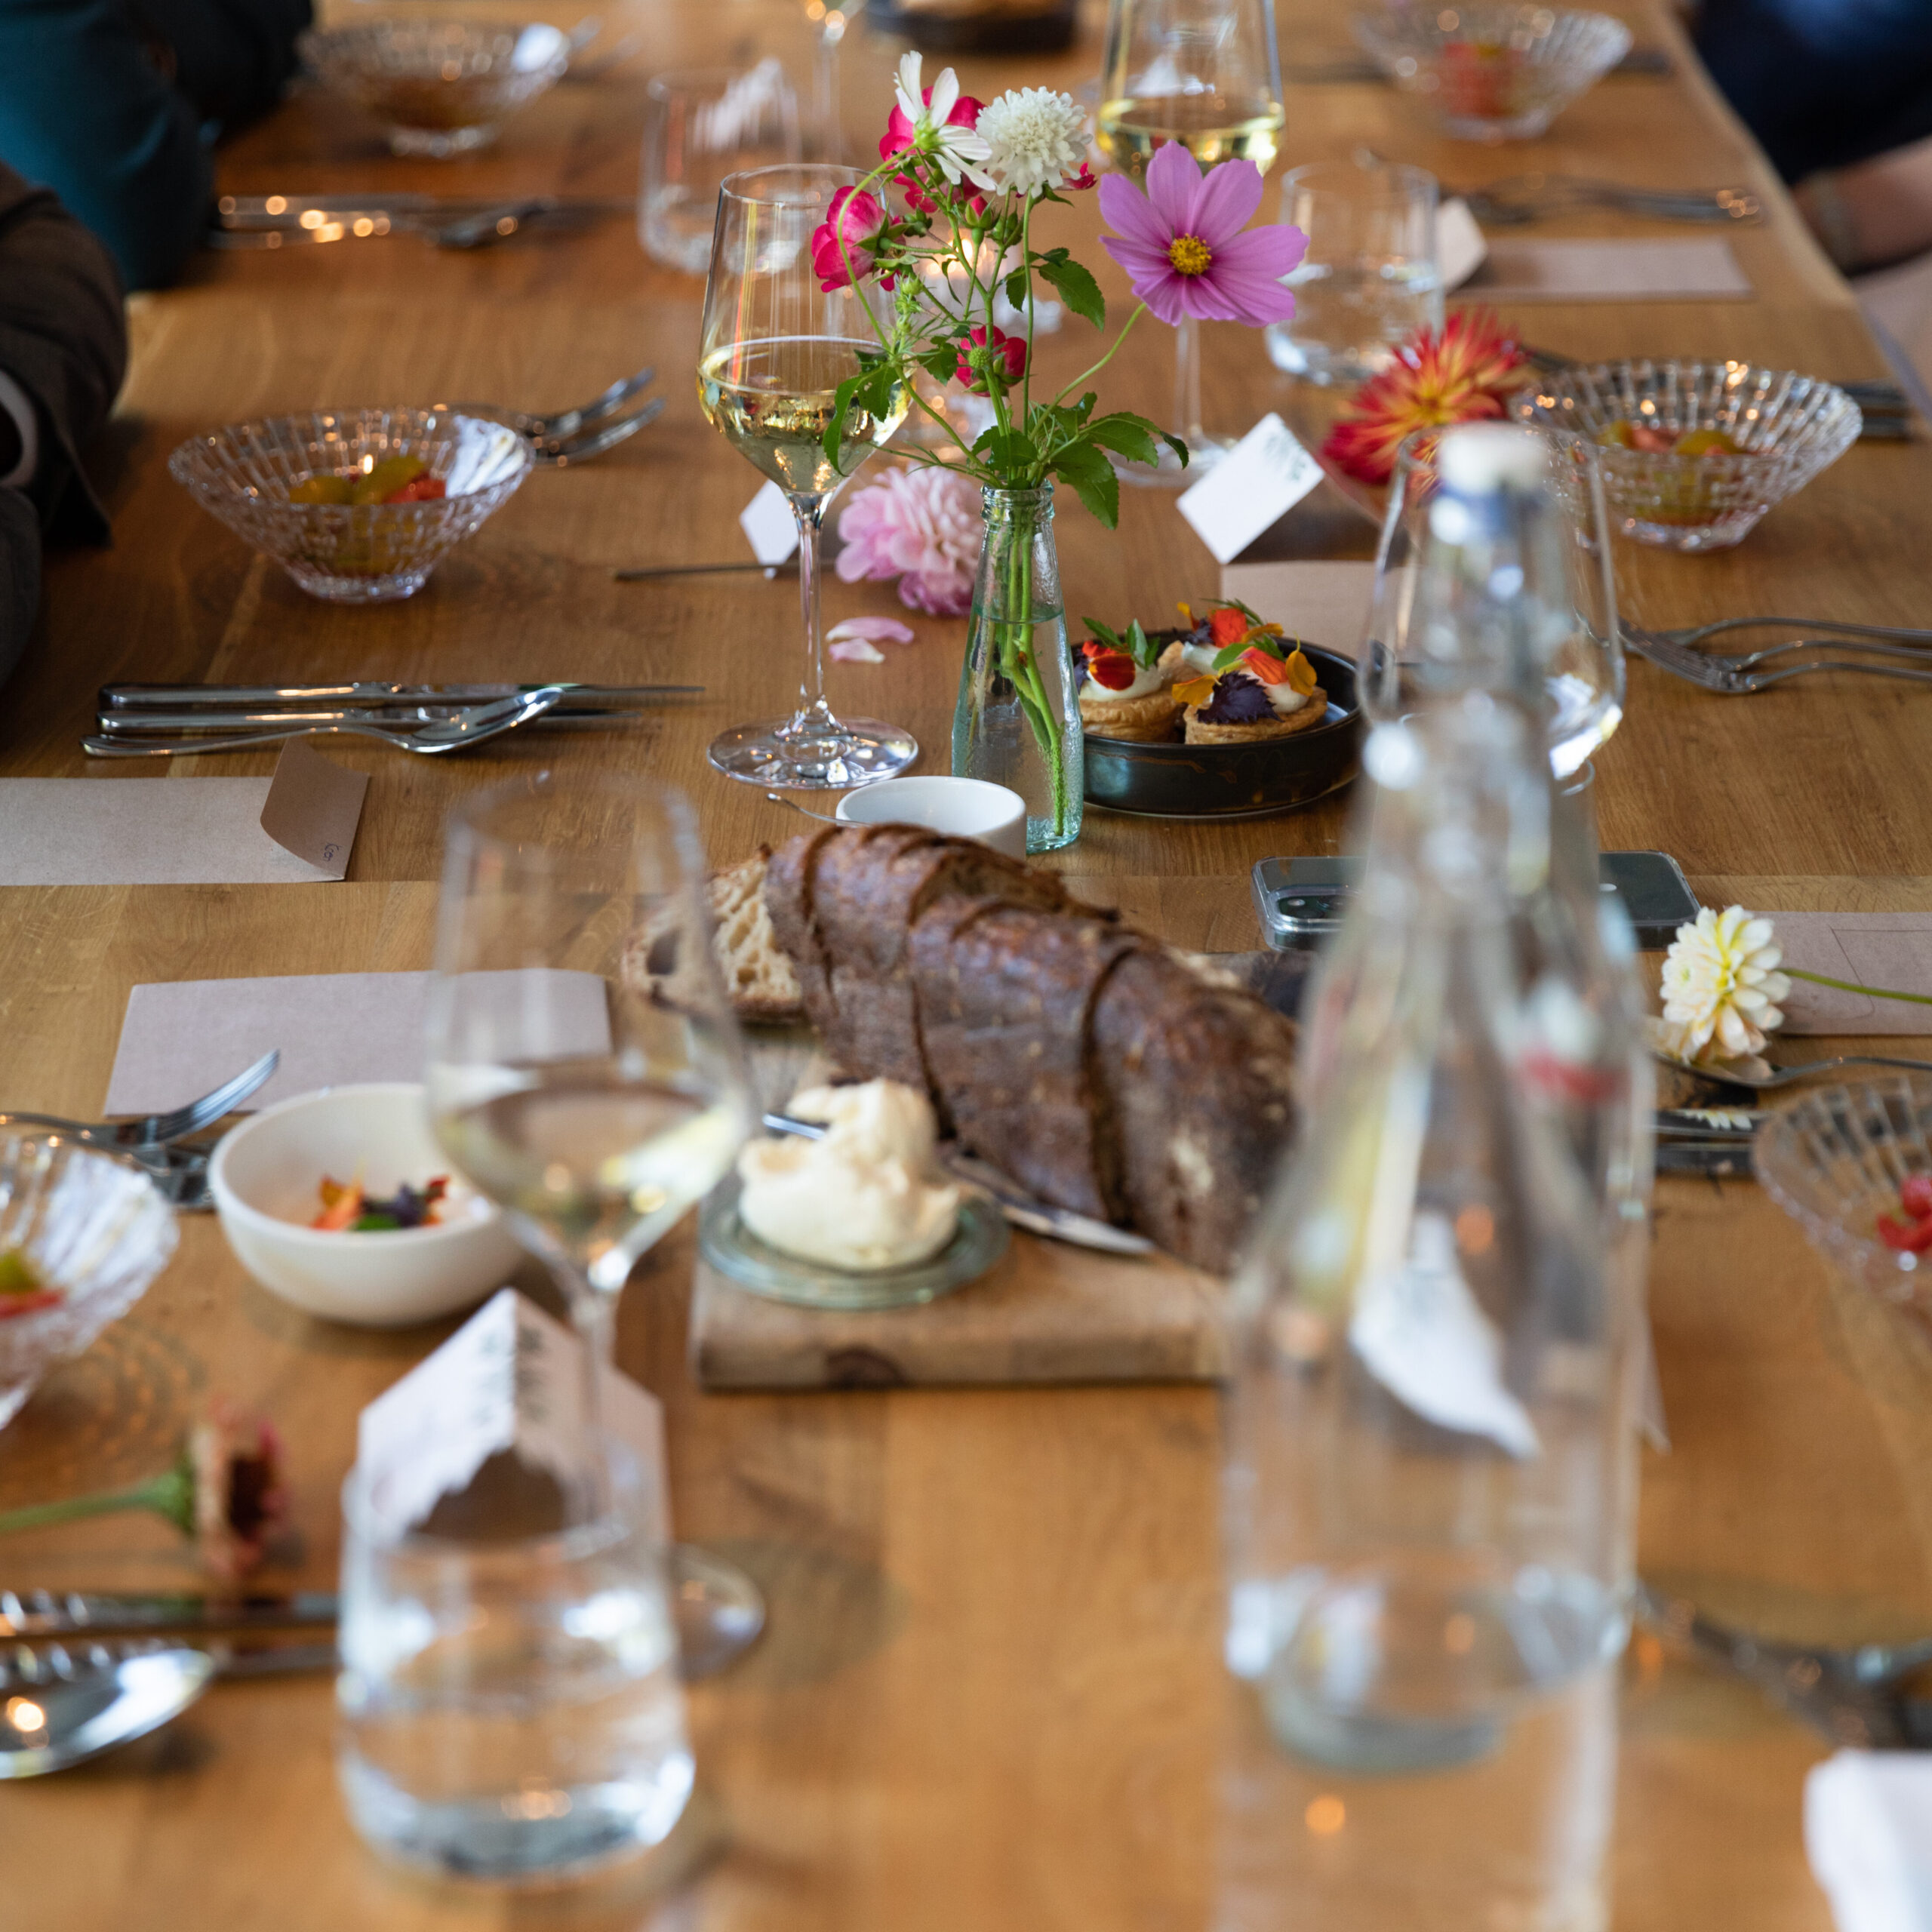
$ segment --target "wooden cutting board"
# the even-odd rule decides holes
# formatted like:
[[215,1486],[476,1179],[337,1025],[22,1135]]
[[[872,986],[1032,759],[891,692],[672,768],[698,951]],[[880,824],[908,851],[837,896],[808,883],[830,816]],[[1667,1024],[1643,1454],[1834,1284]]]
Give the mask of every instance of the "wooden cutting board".
[[[1161,1254],[1120,1257],[1039,1238],[1015,1229],[1007,1254],[985,1277],[937,1301],[903,1309],[855,1312],[818,1311],[770,1300],[741,1289],[700,1258],[696,1263],[690,1330],[691,1364],[700,1386],[715,1390],[1217,1380],[1226,1365],[1223,1284]],[[813,1075],[817,1062],[816,1037],[801,1028],[755,1037],[751,1057],[761,1105],[774,1106]],[[1288,1012],[1298,1004],[1308,955],[1260,953],[1215,955],[1215,961]]]

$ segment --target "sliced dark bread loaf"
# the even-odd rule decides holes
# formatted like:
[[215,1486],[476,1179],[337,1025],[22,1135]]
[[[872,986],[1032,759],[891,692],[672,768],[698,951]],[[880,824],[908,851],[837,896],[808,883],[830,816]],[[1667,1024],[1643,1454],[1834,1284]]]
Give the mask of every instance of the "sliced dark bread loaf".
[[943,898],[913,925],[909,953],[931,1083],[963,1144],[1046,1201],[1102,1220],[1119,1220],[1127,1208],[1120,1185],[1121,1152],[1108,1096],[1091,1066],[1091,1017],[1097,995],[1118,961],[1147,941],[1108,918],[1017,906],[996,899]]
[[1133,1226],[1170,1253],[1214,1273],[1228,1272],[1295,1127],[1291,1080],[1297,1037],[1295,1024],[1244,991],[1214,983],[1171,952],[1149,946],[1124,956],[1102,985],[1093,1017],[1092,1052],[1097,1078],[1120,1147],[1122,1190]]
[[[1067,897],[1054,875],[1029,869],[975,841],[940,837],[918,827],[888,825],[832,830],[795,840],[772,860],[768,887],[775,933],[797,965],[805,1007],[836,1064],[848,1073],[892,1078],[918,1088],[930,1088],[906,953],[907,933],[926,909],[949,897],[983,897],[1049,909],[1066,906]],[[801,965],[791,935],[796,932],[813,964]],[[941,1125],[949,1124],[941,1095]]]

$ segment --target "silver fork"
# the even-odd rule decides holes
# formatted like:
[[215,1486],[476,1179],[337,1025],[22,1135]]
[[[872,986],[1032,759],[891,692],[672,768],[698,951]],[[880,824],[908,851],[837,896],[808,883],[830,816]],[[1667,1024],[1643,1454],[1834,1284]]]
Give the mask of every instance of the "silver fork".
[[1681,645],[1695,645],[1711,637],[1734,630],[1761,628],[1801,629],[1848,638],[1859,637],[1932,645],[1932,629],[1871,625],[1832,620],[1775,616],[1727,618],[1692,627],[1664,629],[1648,633]]
[[1792,652],[1826,651],[1833,648],[1831,641],[1801,639],[1737,660],[1700,651],[1669,637],[1626,625],[1621,632],[1626,648],[1656,666],[1707,690],[1724,694],[1752,694],[1804,675],[1839,670],[1932,685],[1932,660],[1922,654],[1883,645],[1844,642],[1844,648],[1918,659],[1915,666],[1851,657],[1828,657],[1766,670],[1755,667]]
[[270,744],[312,734],[359,735],[417,755],[440,755],[503,734],[554,708],[565,695],[565,687],[550,685],[472,708],[405,731],[352,721],[300,721],[286,728],[159,741],[97,736],[83,737],[82,748],[88,755],[103,757],[160,757],[228,752]]
[[279,1049],[272,1049],[237,1075],[198,1099],[169,1112],[128,1121],[83,1123],[32,1112],[0,1111],[0,1127],[31,1126],[57,1130],[92,1146],[131,1151],[158,1149],[171,1142],[189,1137],[223,1117],[257,1091],[272,1075],[279,1063]]
[[566,438],[617,413],[631,397],[654,380],[655,367],[648,366],[628,377],[619,380],[588,403],[549,414],[514,411],[488,403],[458,402],[447,406],[454,413],[475,416],[500,423],[535,441]]

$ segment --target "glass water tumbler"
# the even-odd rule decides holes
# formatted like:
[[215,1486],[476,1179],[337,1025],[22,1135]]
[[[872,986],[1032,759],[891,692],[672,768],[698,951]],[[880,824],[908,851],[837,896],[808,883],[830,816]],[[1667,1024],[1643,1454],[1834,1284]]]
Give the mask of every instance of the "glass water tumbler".
[[523,1884],[564,1879],[639,1854],[665,1838],[681,1814],[694,1782],[675,1636],[666,1593],[655,1481],[612,1444],[608,1511],[596,1519],[537,1537],[426,1534],[387,1519],[381,1484],[354,1469],[344,1485],[337,1771],[353,1823],[372,1847],[408,1866],[446,1876]]
[[1414,167],[1349,160],[1311,164],[1291,171],[1282,181],[1281,219],[1309,235],[1306,256],[1287,280],[1295,296],[1296,312],[1290,320],[1269,325],[1266,333],[1269,355],[1278,367],[1317,386],[1358,384],[1389,367],[1398,347],[1423,328],[1440,330],[1444,314],[1437,239],[1438,183],[1429,173]]

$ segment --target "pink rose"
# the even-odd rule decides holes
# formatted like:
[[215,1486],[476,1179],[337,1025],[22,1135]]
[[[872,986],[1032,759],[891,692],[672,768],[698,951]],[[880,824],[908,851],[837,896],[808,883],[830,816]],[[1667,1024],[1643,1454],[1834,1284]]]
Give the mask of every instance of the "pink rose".
[[832,200],[827,220],[813,232],[811,245],[814,269],[826,293],[842,288],[872,273],[876,258],[868,245],[877,240],[887,226],[886,211],[876,197],[851,186],[841,188]]

